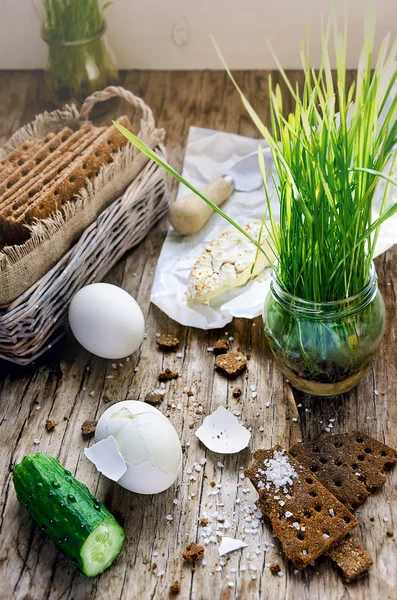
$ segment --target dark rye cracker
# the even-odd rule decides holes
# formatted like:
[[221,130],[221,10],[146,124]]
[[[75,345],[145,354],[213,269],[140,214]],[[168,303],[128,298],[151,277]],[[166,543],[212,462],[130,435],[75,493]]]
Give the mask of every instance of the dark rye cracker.
[[28,205],[33,203],[39,196],[47,191],[54,185],[61,174],[71,163],[72,161],[82,153],[85,148],[91,144],[93,140],[103,132],[105,128],[99,129],[95,129],[89,126],[83,126],[64,142],[59,147],[53,154],[44,160],[40,169],[32,171],[32,176],[28,181],[0,206],[0,217],[8,218],[12,217],[15,219],[25,210]]
[[332,546],[325,554],[329,558],[334,561],[341,570],[344,582],[349,583],[356,579],[370,568],[373,564],[373,560],[367,551],[353,538],[349,535],[348,535]]
[[49,141],[56,134],[50,133],[44,138],[30,138],[24,142],[6,156],[0,163],[0,183],[2,182],[19,167],[21,167],[37,150],[39,148]]
[[21,177],[17,173],[12,183],[12,187],[1,197],[0,212],[1,215],[10,216],[25,202],[31,201],[33,197],[39,190],[43,192],[43,181],[47,176],[53,178],[57,173],[56,169],[61,161],[68,165],[67,159],[68,153],[75,151],[79,140],[95,129],[90,125],[83,125],[80,129],[71,134],[52,151],[41,152],[27,162],[24,167],[26,175]]
[[[32,223],[36,219],[44,219],[52,215],[57,209],[61,209],[64,204],[72,199],[87,182],[87,180],[93,180],[99,173],[100,167],[114,161],[113,155],[127,144],[127,139],[112,125],[105,130],[97,139],[84,150],[81,155],[75,158],[68,168],[63,171],[60,177],[52,188],[42,195],[15,220],[16,224]],[[131,130],[131,124],[127,116],[119,118],[120,123]]]
[[[0,230],[4,241],[8,245],[20,244],[30,237],[30,232],[26,225],[30,225],[36,220],[44,219],[53,215],[58,209],[62,210],[63,205],[72,200],[75,195],[87,184],[87,180],[93,179],[97,176],[102,165],[113,162],[113,155],[127,143],[127,139],[112,126],[107,128],[103,132],[96,130],[90,143],[85,143],[74,152],[72,156],[67,157],[68,164],[62,167],[58,177],[53,181],[49,181],[47,186],[35,194],[31,201],[16,209],[14,213],[5,219]],[[127,127],[131,127],[128,117],[121,117],[120,121]],[[48,178],[48,173],[43,182]]]
[[0,238],[3,245],[10,245],[19,244],[29,238],[30,234],[29,230],[23,225],[15,225],[17,217],[54,185],[61,174],[70,164],[95,138],[100,133],[95,133],[91,130],[89,131],[83,131],[81,135],[77,136],[71,146],[56,157],[54,152],[54,158],[44,171],[35,177],[32,182],[18,192],[0,207]]
[[21,179],[30,178],[31,170],[38,166],[64,142],[74,133],[70,128],[66,127],[51,138],[34,153],[23,165],[16,167],[8,178],[0,184],[0,204],[2,204],[6,198],[12,194],[14,186],[19,183]]
[[345,537],[358,524],[351,512],[329,492],[306,468],[278,445],[269,450],[259,450],[254,453],[254,464],[244,472],[258,490],[259,497],[256,503],[258,507],[272,526],[274,533],[281,543],[286,556],[301,570],[314,560],[329,550],[333,544]]
[[297,443],[289,449],[289,453],[308,469],[324,486],[350,510],[355,510],[377,488],[383,485],[386,480],[385,472],[397,462],[397,452],[388,446],[358,431],[335,435],[322,434],[313,441]]

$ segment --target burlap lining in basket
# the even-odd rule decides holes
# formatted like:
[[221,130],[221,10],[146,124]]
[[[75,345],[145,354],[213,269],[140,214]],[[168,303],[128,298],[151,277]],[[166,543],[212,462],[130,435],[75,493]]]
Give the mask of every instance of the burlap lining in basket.
[[[149,160],[129,143],[116,155],[113,164],[102,166],[97,177],[77,194],[77,200],[65,204],[62,214],[59,210],[52,218],[37,222],[30,227],[32,233],[30,239],[22,245],[5,247],[0,253],[0,306],[5,307],[24,292],[43,276],[67,251],[86,228],[95,221],[99,214],[117,198],[135,178]],[[66,126],[75,128],[82,124],[81,116],[73,104],[61,110],[39,114],[33,122],[19,129],[0,150],[0,160],[18,146],[30,137],[43,137],[50,132],[55,132]],[[139,137],[153,149],[164,140],[164,129],[155,129],[153,121],[142,119]]]

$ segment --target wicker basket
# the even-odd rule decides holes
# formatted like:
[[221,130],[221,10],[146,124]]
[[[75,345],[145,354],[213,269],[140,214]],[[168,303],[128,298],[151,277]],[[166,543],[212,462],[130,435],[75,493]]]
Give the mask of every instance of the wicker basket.
[[[66,320],[69,303],[73,295],[83,286],[101,280],[104,276],[126,251],[139,243],[146,235],[148,231],[168,209],[169,197],[166,188],[166,180],[163,170],[151,161],[141,171],[120,197],[107,207],[85,231],[71,249],[46,274],[19,297],[10,304],[0,317],[0,358],[22,365],[31,363],[52,346],[67,330]],[[144,117],[141,123],[145,124],[145,119],[153,119],[151,111],[141,100],[122,88],[111,87],[101,92],[97,92],[87,99],[80,110],[80,117],[85,119],[94,104],[116,95],[123,97],[131,104],[142,109]],[[166,159],[166,149],[161,144],[155,149],[161,157]]]

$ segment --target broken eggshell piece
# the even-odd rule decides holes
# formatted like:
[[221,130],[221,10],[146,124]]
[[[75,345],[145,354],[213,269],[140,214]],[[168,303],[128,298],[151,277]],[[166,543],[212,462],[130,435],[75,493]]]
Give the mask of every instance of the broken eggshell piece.
[[126,461],[120,453],[118,449],[117,442],[113,436],[109,436],[90,447],[84,449],[84,454],[95,466],[100,472],[108,478],[114,481],[117,481],[126,473],[127,469]]
[[210,415],[205,418],[202,424],[196,432],[196,435],[203,444],[210,450],[217,453],[226,454],[231,454],[236,453],[246,448],[250,440],[251,434],[237,419],[237,418],[224,408],[220,406]]
[[242,549],[248,546],[248,544],[240,540],[224,536],[218,549],[219,556],[223,556],[231,552]]
[[[97,460],[96,447],[105,441],[113,438],[117,445],[107,446],[112,455],[118,452],[125,462],[126,470],[117,480],[112,475],[108,478],[116,480],[119,485],[133,492],[144,494],[160,493],[172,485],[180,472],[182,461],[182,453],[181,446],[177,433],[168,419],[159,411],[151,405],[137,401],[124,401],[115,404],[106,410],[98,421],[95,437],[96,443],[89,449],[90,453],[88,457],[97,467],[101,472],[107,476],[103,468],[109,473],[107,462]],[[114,456],[110,459],[114,462]]]

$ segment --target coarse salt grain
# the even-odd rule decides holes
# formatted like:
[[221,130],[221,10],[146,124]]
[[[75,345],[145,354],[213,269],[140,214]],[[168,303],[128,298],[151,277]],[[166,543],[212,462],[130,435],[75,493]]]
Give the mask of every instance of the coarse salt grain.
[[290,463],[288,456],[286,456],[284,450],[280,451],[276,450],[273,454],[273,457],[264,461],[266,468],[266,470],[264,474],[268,482],[273,484],[276,491],[289,485],[292,486],[294,481],[298,476],[296,472]]
[[166,515],[165,519],[170,522],[174,520],[173,519],[172,515],[168,514],[169,515]]
[[39,443],[40,445],[40,439],[36,438],[34,438],[34,444],[38,445]]

